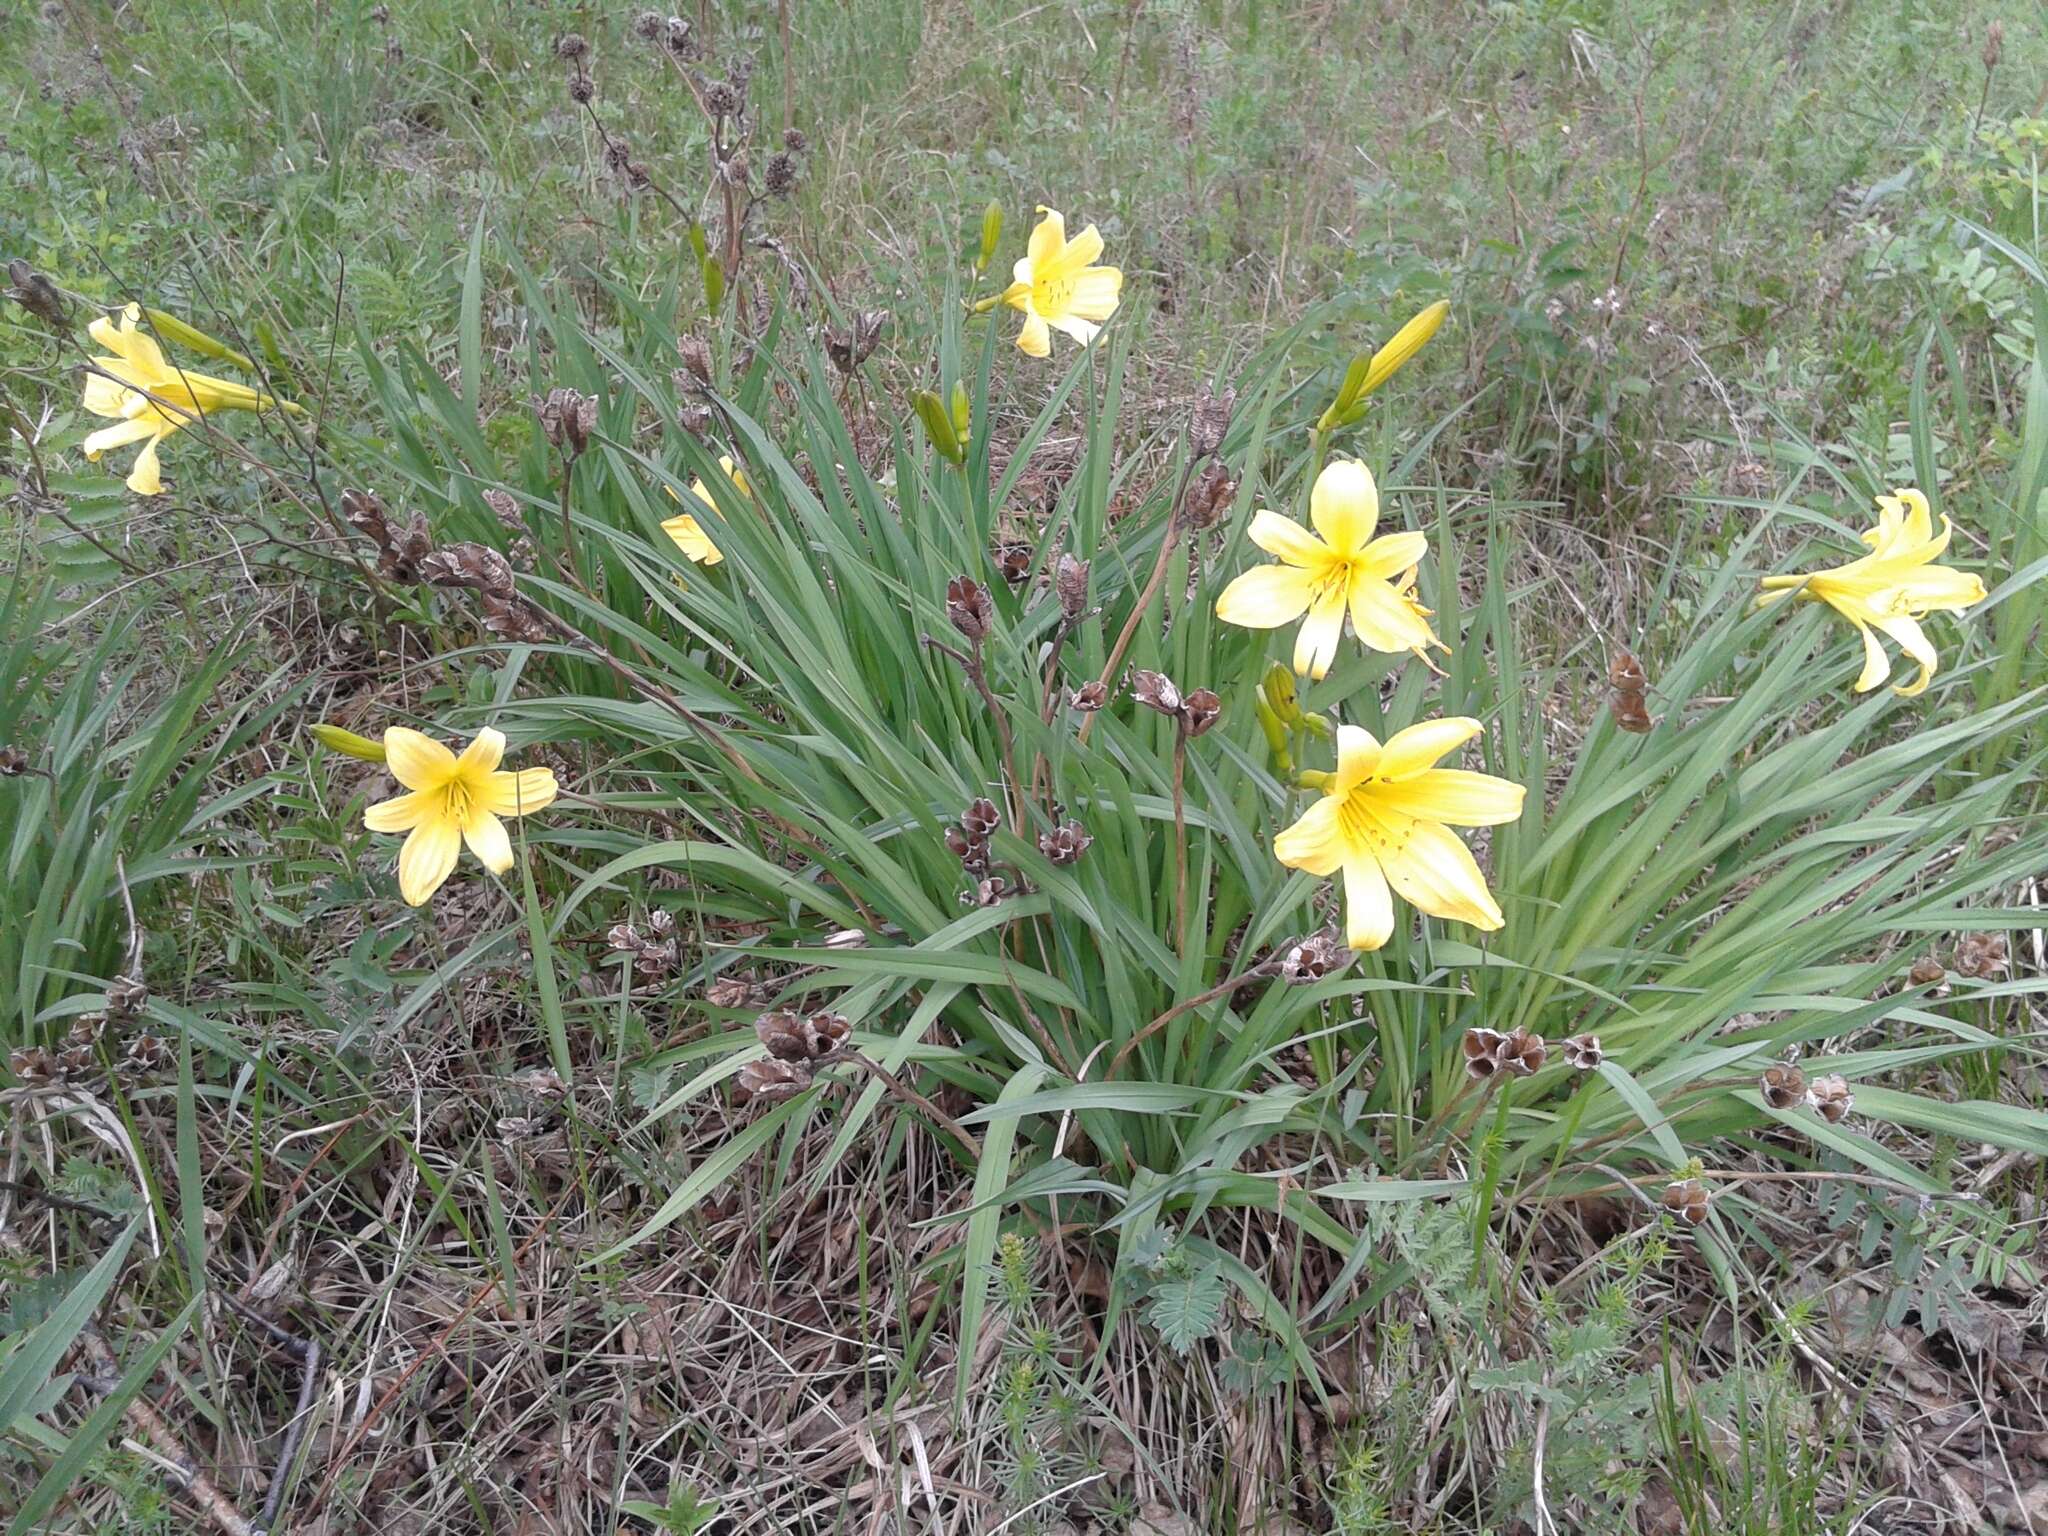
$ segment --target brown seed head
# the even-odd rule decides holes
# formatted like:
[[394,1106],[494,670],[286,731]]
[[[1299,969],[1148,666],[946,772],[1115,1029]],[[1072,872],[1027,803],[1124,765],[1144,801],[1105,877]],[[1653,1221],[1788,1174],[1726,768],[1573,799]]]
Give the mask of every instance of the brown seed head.
[[1604,1052],[1598,1036],[1588,1033],[1581,1033],[1565,1038],[1559,1046],[1561,1057],[1572,1069],[1579,1071],[1594,1071],[1604,1062]]
[[1547,1058],[1548,1044],[1544,1038],[1525,1029],[1518,1028],[1503,1038],[1498,1050],[1498,1061],[1503,1070],[1518,1076],[1532,1076],[1543,1068]]
[[1466,1031],[1460,1044],[1468,1076],[1475,1080],[1482,1080],[1493,1076],[1501,1070],[1502,1052],[1508,1039],[1507,1035],[1489,1028],[1475,1027]]
[[633,25],[634,35],[645,42],[657,42],[664,37],[666,30],[666,19],[658,12],[650,10],[643,10],[636,15]]
[[1186,735],[1192,739],[1206,733],[1220,717],[1220,698],[1213,690],[1199,689],[1187,695],[1183,705],[1182,719]]
[[30,761],[26,753],[13,745],[0,746],[0,777],[10,778],[23,776],[29,771]]
[[798,179],[798,165],[794,156],[786,151],[780,151],[770,156],[765,168],[763,186],[768,195],[775,197],[785,197],[795,190]]
[[1205,384],[1195,404],[1189,431],[1190,451],[1197,458],[1213,455],[1221,446],[1229,427],[1236,399],[1235,388],[1227,388],[1218,396]]
[[1199,530],[1212,527],[1226,514],[1235,499],[1239,481],[1222,462],[1211,460],[1190,486],[1183,499],[1181,515],[1187,526]]
[[999,570],[1005,581],[1014,587],[1024,582],[1030,576],[1032,560],[1031,546],[1020,543],[1011,543],[1000,546],[996,557]]
[[27,262],[17,258],[8,263],[8,273],[11,284],[9,295],[23,308],[55,330],[68,329],[69,309],[58,290],[46,277],[32,269]]
[[1909,984],[1917,986],[1938,986],[1946,981],[1946,971],[1931,954],[1915,960],[1908,973]]
[[571,101],[579,105],[585,105],[593,101],[595,93],[594,79],[587,74],[578,72],[568,76],[567,88]]
[[724,81],[712,81],[704,88],[703,99],[705,110],[715,118],[729,117],[738,114],[743,105],[744,97],[734,86]]
[[589,43],[581,34],[570,32],[559,38],[555,47],[557,57],[563,60],[573,62],[588,56],[590,49]]
[[10,1072],[24,1086],[39,1086],[55,1080],[62,1074],[57,1058],[48,1049],[38,1046],[28,1046],[10,1050],[8,1060]]
[[1349,967],[1353,954],[1341,933],[1331,928],[1325,928],[1303,938],[1287,948],[1281,960],[1280,975],[1289,985],[1310,985]]
[[1982,63],[1987,72],[1994,71],[2001,63],[2004,34],[2003,20],[1995,18],[1988,27],[1982,54]]
[[990,633],[993,625],[993,604],[988,592],[970,577],[963,575],[949,580],[946,591],[947,615],[954,628],[970,641],[980,641]]
[[756,992],[754,984],[746,978],[732,975],[722,975],[713,979],[705,993],[706,1002],[713,1007],[732,1009],[747,1007],[752,1001]]
[[1058,562],[1055,575],[1055,586],[1063,615],[1070,621],[1079,618],[1086,609],[1090,575],[1089,563],[1069,553],[1063,553]]
[[825,1058],[846,1045],[850,1039],[852,1025],[844,1015],[820,1010],[807,1016],[802,1025],[804,1045],[808,1055],[813,1061]]
[[2004,973],[2007,963],[2007,942],[2004,934],[1985,932],[1973,932],[1965,934],[1957,944],[1953,957],[1953,969],[1960,974],[1977,980],[1994,980]]
[[1041,852],[1051,863],[1060,866],[1074,865],[1093,843],[1093,837],[1080,822],[1069,819],[1050,832],[1041,834],[1038,841]]
[[1097,680],[1087,682],[1072,692],[1071,704],[1074,709],[1082,713],[1098,712],[1106,706],[1109,696],[1108,686]]
[[1809,1091],[1812,1104],[1817,1113],[1831,1124],[1840,1124],[1853,1109],[1854,1097],[1849,1085],[1840,1074],[1831,1074],[1812,1081]]
[[105,1015],[118,1027],[125,1028],[139,1018],[150,997],[150,988],[138,978],[130,976],[116,977],[104,994]]
[[1768,1106],[1777,1109],[1789,1109],[1803,1102],[1807,1093],[1807,1084],[1803,1071],[1797,1066],[1786,1064],[1774,1064],[1765,1069],[1759,1082],[1759,1092]]

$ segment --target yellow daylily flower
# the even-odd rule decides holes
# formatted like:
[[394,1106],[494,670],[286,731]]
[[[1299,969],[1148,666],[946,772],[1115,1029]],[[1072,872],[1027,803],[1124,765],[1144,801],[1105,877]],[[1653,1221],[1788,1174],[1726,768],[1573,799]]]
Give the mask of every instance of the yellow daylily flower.
[[1334,661],[1347,610],[1359,639],[1374,650],[1425,655],[1429,645],[1443,645],[1427,623],[1428,612],[1413,597],[1414,570],[1428,546],[1421,532],[1400,532],[1374,539],[1380,504],[1374,479],[1364,464],[1340,459],[1322,469],[1311,492],[1310,511],[1315,533],[1272,511],[1257,511],[1248,529],[1250,540],[1283,562],[1241,573],[1219,596],[1216,612],[1223,621],[1249,628],[1279,628],[1306,614],[1294,648],[1293,669],[1320,681]]
[[1117,268],[1091,265],[1103,250],[1103,240],[1093,223],[1068,242],[1062,213],[1039,204],[1042,219],[1030,234],[1026,256],[1014,263],[1013,282],[999,298],[1026,316],[1016,344],[1027,355],[1040,359],[1050,354],[1050,328],[1057,328],[1085,346],[1092,341],[1117,307],[1124,275]]
[[[692,514],[684,513],[664,521],[661,526],[685,556],[693,562],[709,565],[720,563],[724,557]],[[720,456],[720,469],[744,498],[751,499],[751,486],[745,474],[730,456]],[[692,495],[707,506],[714,506],[711,492],[702,478],[693,481],[690,489]],[[669,488],[670,498],[681,501],[673,489]]]
[[1934,533],[1928,501],[1918,489],[1898,488],[1892,496],[1878,496],[1879,523],[1861,536],[1871,553],[1845,564],[1815,572],[1765,577],[1755,606],[1762,608],[1794,594],[1802,601],[1823,601],[1855,625],[1864,644],[1865,662],[1854,686],[1858,693],[1871,691],[1890,676],[1892,665],[1876,635],[1890,636],[1921,669],[1915,682],[1893,687],[1901,697],[1922,693],[1938,666],[1938,655],[1917,621],[1931,611],[1960,612],[1986,598],[1986,589],[1979,575],[1932,563],[1946,550],[1953,530],[1944,514],[1940,533]]
[[83,408],[96,415],[117,420],[118,424],[93,432],[83,442],[86,457],[96,462],[108,449],[147,439],[126,480],[127,487],[141,496],[162,492],[158,448],[161,441],[192,421],[232,410],[262,411],[276,403],[248,386],[184,370],[168,362],[154,337],[140,327],[140,306],[128,304],[118,326],[106,315],[93,320],[88,333],[111,355],[94,357],[84,387]]
[[1337,770],[1327,778],[1324,796],[1274,840],[1274,853],[1282,864],[1323,878],[1342,871],[1345,888],[1348,942],[1354,950],[1382,948],[1393,932],[1392,892],[1427,914],[1491,931],[1502,927],[1504,919],[1472,855],[1450,826],[1495,826],[1520,818],[1525,788],[1485,773],[1434,767],[1436,761],[1482,733],[1478,720],[1459,717],[1423,722],[1396,733],[1383,745],[1361,727],[1339,726]]
[[486,727],[460,755],[418,731],[391,726],[382,734],[388,767],[408,792],[367,808],[364,825],[376,832],[409,832],[398,860],[401,895],[415,908],[429,900],[454,870],[463,843],[488,869],[501,874],[513,867],[513,851],[501,818],[528,815],[551,804],[559,791],[552,771],[544,767],[511,772],[498,770],[506,742],[501,732]]

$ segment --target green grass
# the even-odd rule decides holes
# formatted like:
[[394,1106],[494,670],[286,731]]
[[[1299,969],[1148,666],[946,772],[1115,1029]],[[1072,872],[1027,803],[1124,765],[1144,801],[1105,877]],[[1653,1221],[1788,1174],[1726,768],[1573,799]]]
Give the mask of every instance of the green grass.
[[[143,1023],[112,1026],[69,1089],[10,1066],[9,1273],[25,1296],[0,1337],[0,1481],[71,1530],[160,1517],[162,1484],[107,1442],[141,1389],[249,1514],[279,1468],[291,1511],[506,1530],[543,1505],[577,1525],[925,1527],[905,1492],[933,1474],[980,1526],[1188,1511],[1200,1528],[1489,1529],[1511,1520],[1842,1531],[1898,1484],[1859,1414],[1897,1378],[1793,1375],[1846,1364],[1847,1325],[1800,1284],[1826,1249],[1877,1279],[1874,1324],[1927,1332],[2035,1284],[2018,1212],[2041,1193],[2029,881],[2042,862],[2041,496],[2048,477],[2038,165],[2043,24],[2021,4],[1501,4],[1437,16],[1395,5],[790,6],[717,6],[712,55],[752,54],[756,185],[786,121],[807,135],[802,177],[708,307],[704,252],[720,252],[704,115],[628,11],[486,3],[83,6],[0,18],[0,240],[81,303],[139,299],[231,340],[306,417],[225,418],[166,445],[173,496],[143,505],[78,452],[77,347],[11,306],[0,317],[12,574],[0,625],[0,735],[30,771],[0,781],[0,1040],[58,1047],[124,973],[149,983]],[[1214,619],[1253,507],[1304,508],[1316,421],[1352,356],[1439,296],[1450,324],[1333,444],[1379,473],[1389,520],[1429,534],[1421,587],[1451,648],[1442,677],[1352,644],[1304,707],[1380,733],[1448,712],[1486,723],[1467,760],[1529,787],[1527,815],[1478,839],[1509,925],[1493,937],[1430,920],[1313,986],[1227,983],[1332,913],[1326,885],[1277,866],[1271,839],[1307,802],[1258,724],[1258,686],[1289,643]],[[496,883],[469,861],[424,914],[397,903],[390,841],[361,827],[380,772],[312,746],[312,720],[457,734],[496,723],[573,794],[516,829],[521,870]],[[1993,598],[1966,619],[1930,619],[1944,667],[1923,699],[1848,695],[1856,645],[1823,613],[1748,610],[1759,574],[1844,559],[1877,491],[1924,485]],[[999,281],[1043,200],[1102,227],[1127,303],[1097,348],[1034,365],[958,304],[990,199],[1006,209]],[[350,485],[453,542],[529,546],[548,638],[505,646],[463,594],[413,584],[335,516]],[[732,1096],[770,1004],[847,1014],[859,1053],[768,1108]],[[1040,698],[1131,664],[1221,695],[1176,789],[1176,727],[1120,698],[1090,728]],[[1239,390],[1220,458],[1243,478],[1219,528],[1192,539],[1170,522],[1198,389]],[[1460,1042],[1473,1026],[1601,1035],[1607,1063],[1474,1090]],[[982,906],[943,832],[1007,784],[997,870],[1028,891]],[[1761,1102],[1758,1072],[1789,1055],[1854,1082],[1844,1125]],[[992,588],[986,702],[954,659],[945,588],[964,572]],[[995,573],[1003,543],[1091,562],[1084,614]],[[1904,988],[1906,964],[1971,934],[2009,937],[2009,972]],[[595,444],[567,469],[530,407],[558,387],[600,400]],[[125,1368],[99,1400],[51,1375],[95,1313]],[[723,565],[687,565],[657,527],[701,476]],[[825,361],[821,324],[885,308],[882,351],[854,381]],[[307,1438],[283,1458],[300,1373],[263,1320],[328,1352]],[[972,417],[961,464],[936,453],[909,400],[960,388]],[[681,338],[707,342],[715,396],[705,438],[679,427]],[[1648,670],[1651,732],[1617,728],[1603,679],[1623,647]],[[673,916],[678,954],[636,974],[606,930]],[[1716,1192],[1697,1234],[1662,1213],[1663,1186],[1696,1175]],[[1052,864],[1037,837],[1072,815],[1096,840],[1079,864]],[[559,39],[587,36],[594,117],[571,102]],[[172,1042],[156,1074],[125,1048],[142,1027]],[[626,196],[607,136],[660,188]],[[1294,767],[1328,769],[1329,746],[1297,728]]]

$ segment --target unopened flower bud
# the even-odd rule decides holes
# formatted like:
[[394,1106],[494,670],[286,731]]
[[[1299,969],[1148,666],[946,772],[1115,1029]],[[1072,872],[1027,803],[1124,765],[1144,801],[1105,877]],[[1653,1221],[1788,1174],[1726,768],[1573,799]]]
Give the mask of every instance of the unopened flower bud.
[[963,381],[955,381],[950,394],[950,416],[956,436],[963,445],[971,441],[971,400]]
[[1000,202],[992,199],[985,208],[981,225],[980,242],[974,269],[978,274],[989,270],[994,260],[1000,239],[1004,220],[1003,210]]
[[386,760],[386,749],[380,741],[370,739],[335,725],[322,722],[308,726],[309,734],[323,746],[332,751],[360,760],[381,763]]
[[946,593],[948,619],[955,629],[970,641],[980,641],[988,635],[993,625],[993,604],[988,592],[970,577],[963,575],[949,581]]
[[964,463],[965,454],[948,408],[934,391],[918,390],[912,397],[913,408],[934,448],[942,458],[956,465]]

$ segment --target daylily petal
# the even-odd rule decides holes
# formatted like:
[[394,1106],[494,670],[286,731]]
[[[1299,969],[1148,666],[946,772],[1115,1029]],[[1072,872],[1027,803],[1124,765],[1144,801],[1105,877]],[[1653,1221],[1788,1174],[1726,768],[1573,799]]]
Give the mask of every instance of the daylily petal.
[[482,729],[456,760],[454,773],[468,785],[476,786],[497,769],[503,756],[506,742],[503,733],[493,728],[486,727]]
[[1061,315],[1049,318],[1046,323],[1071,337],[1084,346],[1090,344],[1102,329],[1099,324],[1083,318],[1071,309]]
[[126,480],[127,487],[137,495],[156,496],[162,492],[158,446],[167,431],[161,428],[152,434],[135,461]]
[[401,849],[398,864],[401,895],[408,905],[417,907],[425,903],[452,873],[459,855],[462,840],[461,829],[453,816],[435,815],[422,820],[412,830]]
[[[135,392],[102,372],[89,372],[85,377],[83,405],[88,412],[102,417],[119,418],[130,414],[127,407]],[[103,364],[104,360],[95,360]]]
[[1906,607],[1917,613],[1940,610],[1959,611],[1984,600],[1987,595],[1981,576],[1949,567],[1929,565],[1904,573],[1898,589]]
[[87,458],[96,461],[107,451],[141,439],[157,436],[163,429],[162,422],[150,419],[134,419],[122,421],[112,426],[96,430],[83,440],[82,448]]
[[1347,942],[1352,950],[1371,951],[1383,947],[1393,933],[1394,915],[1388,882],[1377,861],[1368,855],[1349,859],[1343,865],[1347,926]]
[[1343,865],[1352,854],[1352,847],[1346,835],[1343,816],[1345,802],[1340,796],[1325,795],[1310,805],[1297,821],[1276,836],[1273,845],[1276,858],[1285,866],[1302,870],[1317,877],[1326,877]]
[[1428,551],[1428,536],[1418,531],[1403,531],[1372,540],[1359,555],[1354,568],[1377,578],[1390,581],[1415,567]]
[[[1319,681],[1325,677],[1334,661],[1342,636],[1346,605],[1345,594],[1341,589],[1333,587],[1314,600],[1298,634],[1293,660],[1294,670]],[[1300,576],[1292,568],[1276,567],[1268,569],[1287,571]]]
[[1337,460],[1324,467],[1311,490],[1311,522],[1337,555],[1348,558],[1357,554],[1370,540],[1378,518],[1379,504],[1376,485],[1369,469],[1358,461]]
[[1290,565],[1319,572],[1331,562],[1330,550],[1315,534],[1288,518],[1270,510],[1256,511],[1247,529],[1248,538],[1261,549]]
[[1504,920],[1471,853],[1457,836],[1441,825],[1419,820],[1409,827],[1397,851],[1381,858],[1389,882],[1408,902],[1430,915],[1461,922],[1489,931],[1502,927]]
[[1354,629],[1363,643],[1372,649],[1384,652],[1419,651],[1436,641],[1437,637],[1411,604],[1403,599],[1387,581],[1360,572],[1354,574],[1349,587],[1348,600]]
[[1385,805],[1415,817],[1452,826],[1484,826],[1504,824],[1519,819],[1524,807],[1525,787],[1489,774],[1455,769],[1429,769],[1399,782],[1376,785],[1373,791],[1374,805]]
[[1910,617],[1899,616],[1877,620],[1877,627],[1897,643],[1909,658],[1918,663],[1920,670],[1917,679],[1909,684],[1895,685],[1894,692],[1903,697],[1915,696],[1926,689],[1938,665],[1938,654],[1919,624]]
[[1348,796],[1352,790],[1376,773],[1382,760],[1383,748],[1371,732],[1361,727],[1341,724],[1337,730],[1337,766],[1327,791],[1333,796]]
[[1084,319],[1096,322],[1107,321],[1118,305],[1123,279],[1122,270],[1112,267],[1088,267],[1076,276],[1070,299],[1070,310]]
[[662,521],[661,526],[681,552],[694,562],[710,565],[720,563],[724,557],[693,515],[684,514]]
[[376,832],[398,832],[410,830],[425,817],[436,812],[442,802],[442,796],[434,792],[411,791],[366,807],[364,814],[364,824],[368,830]]
[[1314,574],[1290,565],[1257,567],[1242,574],[1230,583],[1217,600],[1216,613],[1224,622],[1255,629],[1278,628],[1301,616],[1308,609],[1315,587]]
[[489,811],[473,810],[462,826],[463,839],[474,855],[492,872],[501,874],[513,867],[513,852],[505,825]]
[[1873,690],[1888,678],[1891,668],[1891,664],[1876,634],[1870,626],[1860,620],[1854,620],[1864,647],[1865,658],[1863,667],[1854,685],[1855,692],[1861,693]]
[[1050,354],[1050,336],[1047,321],[1035,313],[1028,313],[1016,341],[1018,348],[1028,356],[1042,358]]
[[1399,780],[1419,774],[1482,733],[1483,727],[1478,720],[1468,717],[1444,717],[1415,724],[1395,734],[1385,743],[1376,777],[1382,780]]
[[1020,259],[1015,266],[1015,281],[1004,290],[999,297],[1000,302],[1021,310],[1028,308],[1029,298],[1033,290],[1030,275],[1030,263],[1028,259]]
[[1048,264],[1056,261],[1066,244],[1063,213],[1040,204],[1037,211],[1043,216],[1028,238],[1027,257],[1035,274],[1043,274]]
[[400,783],[411,789],[427,791],[443,788],[456,771],[457,759],[447,747],[418,731],[402,726],[386,727],[382,737],[387,756],[387,766]]
[[501,771],[493,773],[477,793],[474,803],[480,809],[500,817],[515,817],[533,813],[553,803],[558,795],[557,781],[551,769],[541,767],[520,770],[516,772]]
[[1071,278],[1077,276],[1099,258],[1103,251],[1103,240],[1096,225],[1091,223],[1065,244],[1054,260],[1042,267],[1034,268],[1040,277],[1058,276]]

